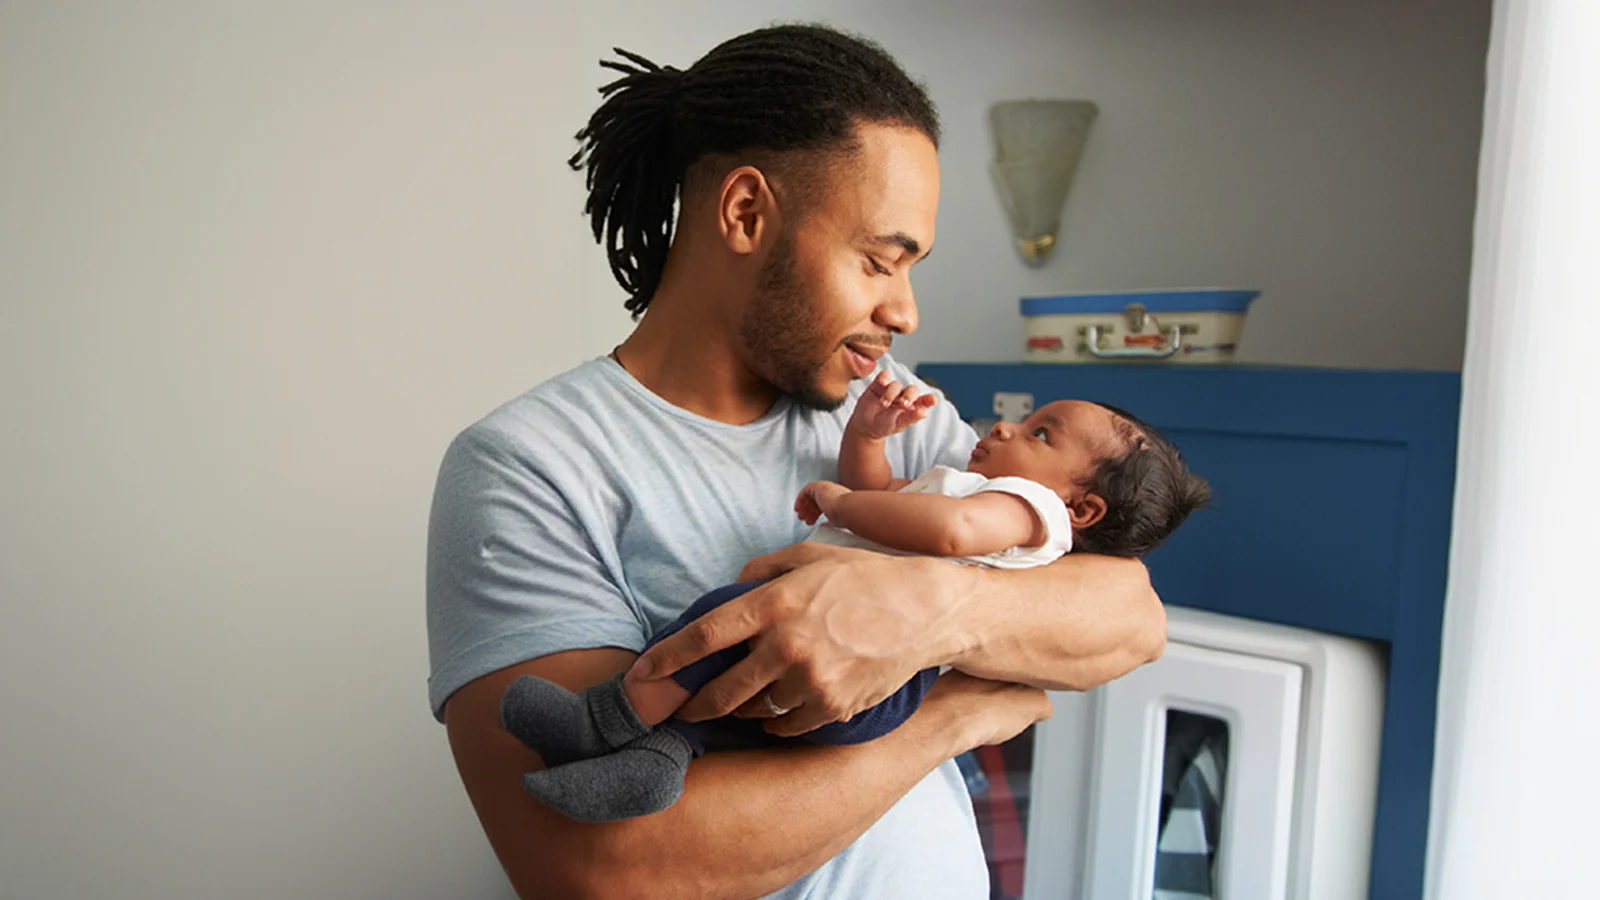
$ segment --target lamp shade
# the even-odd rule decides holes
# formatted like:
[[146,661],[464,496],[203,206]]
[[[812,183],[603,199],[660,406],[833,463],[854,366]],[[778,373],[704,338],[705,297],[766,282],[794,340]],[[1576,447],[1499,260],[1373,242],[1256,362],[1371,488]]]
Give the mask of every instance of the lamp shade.
[[1023,261],[1032,266],[1041,266],[1057,242],[1061,213],[1091,127],[1098,114],[1098,107],[1090,101],[1054,100],[1025,100],[996,103],[989,111],[997,154],[989,169]]

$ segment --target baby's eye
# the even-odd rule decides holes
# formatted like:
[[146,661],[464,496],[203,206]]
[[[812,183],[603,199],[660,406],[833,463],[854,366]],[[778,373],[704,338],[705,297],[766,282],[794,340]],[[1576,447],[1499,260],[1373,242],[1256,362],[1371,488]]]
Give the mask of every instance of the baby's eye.
[[1037,437],[1038,439],[1048,441],[1048,430],[1044,427],[1040,427],[1031,432],[1030,437]]

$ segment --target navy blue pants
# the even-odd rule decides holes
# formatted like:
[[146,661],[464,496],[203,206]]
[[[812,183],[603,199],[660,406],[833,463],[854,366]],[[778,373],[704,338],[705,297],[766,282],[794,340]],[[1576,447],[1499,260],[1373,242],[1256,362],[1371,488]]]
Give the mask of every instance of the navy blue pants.
[[[730,716],[704,722],[692,723],[672,718],[660,724],[684,737],[697,757],[709,750],[745,749],[799,744],[816,745],[844,745],[864,743],[887,734],[904,722],[918,709],[923,698],[936,681],[939,672],[937,667],[920,671],[912,679],[883,701],[846,721],[828,724],[794,738],[778,737],[765,732],[762,719],[746,720]],[[747,656],[750,648],[742,643],[708,656],[677,671],[672,678],[691,692],[696,692]],[[648,646],[653,646],[712,610],[758,586],[759,582],[733,584],[711,591],[697,600],[676,620],[651,639]]]

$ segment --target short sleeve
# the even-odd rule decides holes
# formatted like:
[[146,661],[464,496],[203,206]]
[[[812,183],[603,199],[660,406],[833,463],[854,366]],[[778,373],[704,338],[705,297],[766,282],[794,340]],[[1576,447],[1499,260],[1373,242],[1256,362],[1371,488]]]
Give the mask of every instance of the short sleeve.
[[1072,546],[1072,526],[1065,502],[1054,491],[1032,480],[1018,477],[1005,476],[991,479],[974,489],[969,495],[990,492],[1000,492],[1017,496],[1031,506],[1046,528],[1046,541],[1037,547],[1020,547],[994,554],[998,559],[989,561],[989,564],[1010,567],[1046,564],[1069,552]]
[[649,633],[642,618],[606,569],[570,501],[525,453],[517,453],[509,440],[480,423],[462,433],[449,447],[439,471],[429,523],[426,584],[427,623],[430,661],[429,700],[434,716],[442,721],[445,703],[458,688],[497,669],[557,652],[605,647],[642,651]]

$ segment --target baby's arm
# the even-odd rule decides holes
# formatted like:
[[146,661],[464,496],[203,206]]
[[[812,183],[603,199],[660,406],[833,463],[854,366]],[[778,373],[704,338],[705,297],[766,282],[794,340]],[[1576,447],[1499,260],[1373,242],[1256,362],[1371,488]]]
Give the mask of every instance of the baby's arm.
[[922,493],[908,494],[875,490],[853,490],[828,482],[813,482],[803,490],[796,503],[796,513],[809,524],[814,524],[819,515],[828,517],[829,522],[874,542],[906,552],[940,556],[973,556],[1002,551],[1017,546],[1040,546],[1048,538],[1045,526],[1025,500],[1009,493],[985,492],[964,498]]
[[886,438],[924,419],[937,401],[937,395],[922,394],[916,385],[903,386],[886,371],[881,371],[861,397],[845,429],[840,449],[840,480],[848,488],[860,490],[895,490],[910,482],[903,479],[895,479],[885,453]]
[[841,482],[852,489],[861,490],[897,490],[909,482],[905,479],[895,479],[886,455],[883,439],[853,438],[848,429],[841,444],[839,470]]

